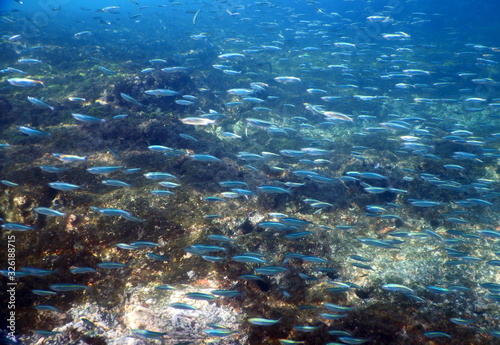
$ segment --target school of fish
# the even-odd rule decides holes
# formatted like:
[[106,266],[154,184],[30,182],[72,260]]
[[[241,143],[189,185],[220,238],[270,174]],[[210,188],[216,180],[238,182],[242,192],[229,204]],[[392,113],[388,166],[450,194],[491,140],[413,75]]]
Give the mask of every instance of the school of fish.
[[[1,16],[2,46],[10,53],[0,58],[1,102],[0,159],[2,254],[7,257],[7,239],[16,239],[15,267],[1,266],[2,282],[17,282],[17,315],[25,315],[11,343],[67,344],[91,344],[86,337],[112,344],[161,344],[498,344],[500,340],[500,245],[499,179],[500,139],[499,47],[461,41],[458,29],[446,26],[435,36],[422,33],[431,25],[442,24],[442,15],[417,11],[417,1],[401,3],[344,1],[337,12],[326,11],[322,2],[257,1],[173,2],[158,5],[145,2],[81,4],[78,21],[65,14],[65,4],[51,9],[52,20],[61,26],[46,26],[31,36],[21,33],[25,7]],[[176,317],[199,324],[195,334],[138,323],[133,328],[125,326],[119,300],[131,295],[146,296],[140,304],[153,310],[160,300]],[[210,321],[207,315],[226,308],[234,311],[237,322]],[[111,329],[123,336],[114,342],[105,336]],[[76,323],[80,337],[70,338]]]

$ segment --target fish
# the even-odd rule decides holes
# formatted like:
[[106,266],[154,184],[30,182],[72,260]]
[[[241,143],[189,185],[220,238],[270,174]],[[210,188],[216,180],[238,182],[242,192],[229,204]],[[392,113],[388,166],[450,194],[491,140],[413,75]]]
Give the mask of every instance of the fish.
[[258,191],[259,191],[270,194],[285,194],[292,195],[291,191],[288,190],[280,187],[268,185],[265,185],[257,187]]
[[279,83],[291,84],[294,83],[300,83],[301,81],[301,79],[297,77],[289,76],[278,76],[280,77],[276,77],[273,79]]
[[163,172],[149,172],[142,175],[148,179],[159,180],[164,180],[177,179],[177,177],[169,173]]
[[388,249],[398,249],[398,247],[387,241],[369,238],[357,238],[358,241],[364,244],[376,247]]
[[87,158],[87,156],[82,156],[66,154],[54,153],[52,153],[53,156],[63,162],[84,162]]
[[1,225],[0,226],[1,228],[6,230],[17,231],[25,231],[34,230],[35,228],[36,227],[15,223],[5,223]]
[[405,294],[414,294],[414,290],[408,287],[403,285],[390,283],[391,284],[386,284],[382,285],[382,288],[389,291],[396,291],[401,292]]
[[164,181],[163,182],[159,182],[160,185],[166,188],[177,188],[181,186],[180,184],[172,182]]
[[243,102],[252,103],[263,103],[266,101],[262,99],[261,98],[253,97],[244,97],[240,100]]
[[[207,261],[212,262],[220,262],[226,259],[225,257],[221,257],[208,255],[201,255],[202,258]],[[212,215],[207,215],[205,218],[210,219]],[[215,218],[220,218],[220,216],[219,216]],[[208,216],[208,218],[206,217]]]
[[32,292],[33,293],[40,296],[52,296],[57,295],[57,292],[45,290],[33,289]]
[[34,276],[41,277],[42,277],[57,273],[55,270],[51,270],[43,269],[32,267],[22,267],[21,270],[22,271]]
[[164,154],[173,155],[179,155],[179,156],[186,153],[185,151],[176,149],[173,148],[160,145],[151,145],[147,147],[149,150],[159,152],[163,152]]
[[48,184],[51,188],[52,188],[63,191],[73,191],[82,188],[81,186],[73,184],[62,182],[52,182]]
[[218,55],[218,58],[224,60],[245,59],[245,55],[244,54],[236,53],[226,53]]
[[106,12],[110,13],[115,12],[119,9],[121,8],[118,6],[107,6],[109,7],[105,7],[100,10],[100,11],[105,12]]
[[362,344],[367,342],[371,339],[365,338],[361,338],[350,336],[344,336],[337,338],[344,343],[349,344]]
[[151,248],[159,246],[159,244],[157,243],[152,242],[148,241],[134,241],[136,242],[132,242],[131,245],[136,248]]
[[109,179],[107,180],[103,180],[102,182],[104,185],[116,187],[122,188],[125,187],[132,187],[132,185],[126,182],[119,180]]
[[109,262],[105,261],[107,262],[101,262],[97,264],[98,269],[99,268],[106,269],[118,269],[128,267],[128,264],[126,264],[115,262]]
[[350,316],[347,314],[338,314],[324,313],[320,313],[319,316],[328,320],[335,320]]
[[195,104],[194,102],[186,100],[176,100],[175,103],[179,105],[182,105],[187,106]]
[[354,122],[354,119],[351,117],[345,114],[339,112],[327,111],[322,111],[322,115],[323,115],[326,117],[327,121],[339,121]]
[[63,312],[59,309],[53,306],[49,305],[38,305],[34,307],[36,308],[35,309],[42,311],[51,311],[61,313]]
[[97,272],[96,270],[90,267],[74,267],[70,269],[70,272],[74,274],[94,273]]
[[276,266],[267,266],[261,267],[254,269],[255,272],[262,275],[267,275],[271,276],[279,274],[284,272],[288,269],[282,266],[278,266],[274,265]]
[[48,216],[61,217],[67,216],[66,215],[66,214],[57,210],[49,208],[43,207],[37,207],[33,209],[36,213],[37,213]]
[[450,318],[450,321],[453,323],[464,326],[468,326],[475,322],[476,321],[472,319],[456,318]]
[[45,88],[43,81],[36,80],[24,78],[12,78],[7,80],[8,83],[14,86],[21,87],[34,87],[38,85],[40,85]]
[[38,64],[42,64],[43,62],[41,60],[28,58],[22,58],[17,61],[17,62],[23,64],[31,64],[29,65]]
[[241,74],[241,71],[237,71],[228,69],[225,69],[221,71],[224,72],[222,73],[229,75],[237,75]]
[[301,256],[301,260],[305,262],[307,262],[319,264],[327,264],[328,262],[329,261],[325,259],[320,257],[314,256],[306,255],[302,257]]
[[26,72],[15,68],[9,67],[5,68],[7,69],[1,70],[0,69],[0,73],[11,73],[9,72],[16,73],[25,75],[29,74]]
[[91,288],[85,285],[68,283],[60,283],[58,284],[53,284],[49,286],[51,290],[58,292],[65,292],[76,291],[87,290]]
[[150,89],[152,90],[147,90],[143,92],[147,94],[147,95],[151,95],[165,97],[170,97],[179,95],[179,92],[173,90],[163,89]]
[[116,75],[116,72],[111,70],[107,68],[102,66],[98,66],[98,69],[106,75],[113,76],[111,75]]
[[237,256],[233,256],[232,259],[234,261],[246,263],[251,263],[264,264],[268,263],[266,262],[268,261],[263,258],[251,255],[235,255]]
[[197,310],[198,308],[194,306],[184,303],[170,303],[169,306],[176,309],[187,310]]
[[205,126],[213,124],[217,123],[216,122],[216,120],[205,118],[191,117],[186,118],[180,119],[181,122],[185,124],[192,125],[201,126]]
[[56,110],[55,109],[54,107],[44,102],[43,101],[33,97],[28,96],[27,98],[29,102],[30,102],[35,105],[40,107],[44,107],[48,108],[52,111]]
[[444,203],[436,201],[424,200],[420,200],[410,199],[410,203],[412,206],[419,207],[426,207],[424,208],[431,207],[441,206],[445,205]]
[[51,134],[37,129],[25,126],[19,126],[18,128],[20,132],[21,132],[28,135],[29,136],[33,136],[46,137],[51,135]]
[[106,174],[115,172],[123,169],[123,166],[99,166],[95,167],[87,168],[86,171],[92,174],[98,174],[96,175],[102,174]]
[[90,31],[83,31],[76,33],[73,35],[75,38],[88,36],[92,34],[92,32]]
[[177,66],[173,66],[175,67],[170,67],[162,68],[161,70],[162,72],[171,73],[184,73],[188,71],[188,69],[187,67]]
[[220,159],[210,155],[204,154],[194,154],[187,156],[194,161],[207,162],[218,162],[222,161]]
[[96,123],[105,122],[105,120],[103,119],[97,118],[92,116],[74,113],[71,113],[72,117],[79,121],[83,122],[92,123]]
[[311,231],[298,231],[300,232],[290,233],[285,235],[285,238],[290,239],[300,239],[309,235],[311,235],[314,233]]
[[154,195],[159,196],[172,195],[176,194],[174,192],[166,190],[150,190],[149,192]]
[[9,187],[15,187],[20,185],[11,181],[5,180],[0,180],[0,184],[1,183],[6,186]]
[[121,249],[130,250],[135,250],[139,249],[139,248],[131,244],[122,243],[118,243],[117,245],[116,243],[116,247]]
[[269,228],[286,231],[290,230],[294,230],[298,229],[297,227],[284,224],[280,222],[270,221],[265,221],[257,223],[257,226],[264,228]]
[[231,298],[239,296],[242,294],[240,291],[234,290],[212,290],[211,293],[217,296],[219,296],[227,298]]
[[43,337],[48,337],[59,334],[62,334],[62,332],[58,331],[54,331],[38,330],[34,330],[34,333]]
[[245,274],[238,277],[241,279],[257,281],[261,281],[264,282],[264,279],[262,277],[252,274]]
[[199,300],[210,301],[218,298],[219,297],[214,295],[203,293],[191,292],[193,293],[187,293],[186,296],[187,298],[195,300]]
[[371,186],[369,187],[365,187],[364,190],[369,193],[372,194],[378,194],[383,193],[390,190],[388,188],[380,187],[375,187]]
[[166,64],[167,62],[166,60],[157,58],[155,59],[151,59],[150,58],[149,63],[154,64]]
[[279,344],[285,345],[302,344],[306,343],[304,342],[306,341],[300,341],[289,339],[279,339],[277,340],[281,343]]
[[293,329],[300,332],[307,332],[305,333],[313,332],[319,329],[320,329],[321,326],[317,326],[301,325],[296,325],[298,326],[294,326]]
[[73,97],[68,97],[68,101],[69,100],[73,102],[85,102],[86,100],[85,98],[77,97],[71,96]]
[[119,209],[107,208],[100,208],[93,206],[91,206],[91,210],[95,211],[105,216],[118,216],[131,221],[144,222],[144,220],[138,218],[133,216],[127,211]]
[[221,135],[226,138],[233,139],[242,139],[242,136],[236,134],[231,132],[222,132]]
[[236,331],[225,329],[206,329],[202,331],[209,336],[220,338],[218,337],[226,337],[231,335],[237,333]]
[[428,338],[452,338],[452,336],[446,333],[438,331],[431,331],[427,332],[424,332],[423,335]]
[[233,243],[235,240],[226,236],[222,235],[211,234],[207,236],[208,239],[220,242],[231,243]]
[[120,95],[126,102],[134,104],[141,108],[142,104],[143,103],[141,103],[131,96],[127,94],[123,93],[120,93]]
[[235,88],[233,89],[228,89],[227,92],[229,95],[242,96],[247,97],[252,95],[256,92],[255,91],[254,89],[240,88]]
[[131,329],[131,333],[138,336],[149,339],[161,339],[161,337],[162,337],[168,334],[169,333],[163,332],[157,332],[148,330],[140,329]]
[[273,319],[259,318],[251,318],[247,321],[254,325],[263,326],[271,326],[279,322],[281,320],[277,319]]

